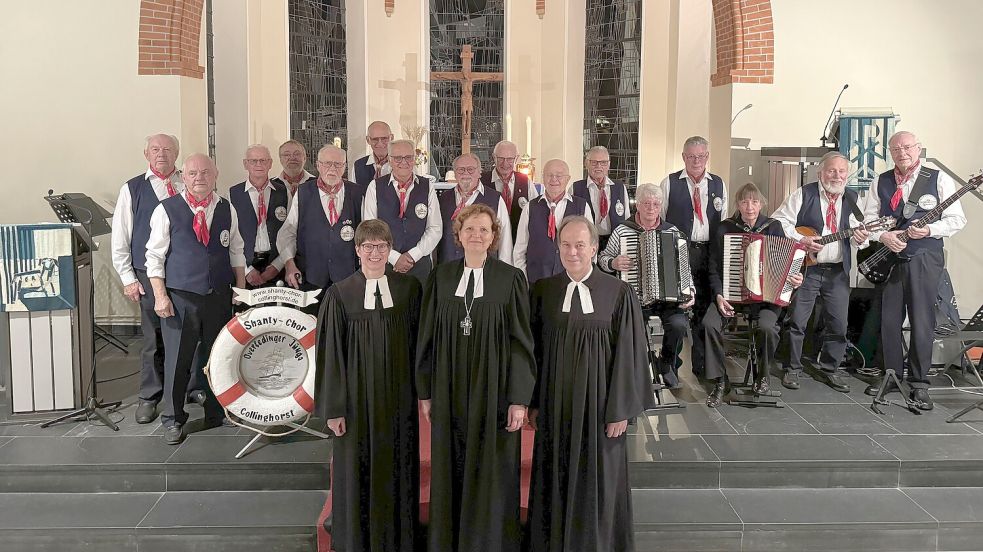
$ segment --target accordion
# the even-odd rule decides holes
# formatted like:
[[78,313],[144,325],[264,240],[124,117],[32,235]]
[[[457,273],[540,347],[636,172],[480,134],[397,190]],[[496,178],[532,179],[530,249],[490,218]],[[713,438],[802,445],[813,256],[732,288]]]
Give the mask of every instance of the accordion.
[[625,223],[632,231],[620,236],[620,252],[634,261],[633,267],[621,273],[620,277],[634,289],[642,305],[647,306],[657,301],[668,302],[686,302],[691,298],[692,276],[688,259],[688,242],[675,230],[661,231],[655,230],[645,231],[636,225]]
[[785,237],[748,233],[729,233],[724,235],[723,262],[723,296],[730,303],[741,303],[765,302],[786,307],[790,302],[793,289],[789,276],[801,272],[806,255],[806,249],[794,240]]

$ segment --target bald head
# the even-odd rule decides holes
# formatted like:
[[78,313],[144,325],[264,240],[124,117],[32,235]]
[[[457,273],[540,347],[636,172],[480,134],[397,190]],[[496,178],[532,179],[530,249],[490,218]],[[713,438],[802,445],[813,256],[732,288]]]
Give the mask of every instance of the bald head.
[[372,148],[372,153],[378,161],[387,158],[390,143],[393,139],[391,128],[385,121],[374,121],[368,127],[366,133],[366,142]]
[[218,176],[218,171],[213,160],[206,155],[198,152],[187,157],[184,162],[183,173],[183,178],[187,189],[199,200],[203,199],[214,191]]

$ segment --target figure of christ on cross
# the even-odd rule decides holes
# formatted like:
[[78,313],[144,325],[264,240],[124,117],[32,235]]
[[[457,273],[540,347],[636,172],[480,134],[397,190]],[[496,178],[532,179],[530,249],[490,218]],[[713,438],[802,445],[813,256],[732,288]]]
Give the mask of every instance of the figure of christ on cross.
[[458,72],[431,72],[431,79],[435,81],[459,81],[461,85],[462,144],[461,154],[470,154],[470,145],[471,123],[473,107],[473,95],[472,86],[474,82],[504,82],[504,73],[498,72],[472,72],[471,67],[474,56],[470,44],[464,44],[461,52],[462,70]]

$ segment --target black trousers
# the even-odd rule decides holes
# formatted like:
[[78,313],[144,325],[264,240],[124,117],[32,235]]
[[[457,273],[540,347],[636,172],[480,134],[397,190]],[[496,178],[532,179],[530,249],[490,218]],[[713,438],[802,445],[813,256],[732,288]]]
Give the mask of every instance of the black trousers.
[[681,362],[679,357],[689,324],[687,312],[674,303],[656,303],[643,308],[643,316],[645,320],[653,316],[659,317],[662,323],[664,332],[660,354],[660,373],[665,374],[671,371],[677,375]]
[[141,361],[139,399],[144,401],[157,402],[161,400],[163,390],[165,355],[165,351],[161,328],[161,320],[155,311],[154,306],[155,302],[153,290],[146,272],[142,270],[135,270],[137,279],[143,288],[145,293],[140,299],[141,329],[143,337],[141,352]]
[[[189,416],[184,410],[186,390],[193,373],[197,370],[196,359],[208,358],[213,344],[220,331],[233,315],[231,287],[214,291],[206,296],[184,291],[167,289],[174,308],[174,316],[162,319],[162,332],[166,351],[164,381],[163,408],[161,412],[161,424],[167,427],[185,424]],[[225,415],[206,380],[202,379],[199,383],[206,395],[205,416],[207,420],[219,420]]]
[[705,313],[707,309],[715,304],[710,283],[709,270],[710,257],[709,252],[709,244],[705,242],[689,242],[689,261],[696,293],[693,312],[699,314],[690,320],[692,345],[691,352],[692,368],[694,375],[703,376],[706,354],[706,346],[701,313]]
[[849,276],[840,263],[810,266],[806,272],[802,285],[795,292],[790,308],[790,315],[787,334],[789,357],[786,369],[792,371],[802,371],[801,359],[804,337],[818,297],[822,297],[823,307],[824,333],[818,361],[820,369],[829,372],[834,372],[841,362],[846,351],[849,303],[850,295]]
[[944,251],[925,250],[914,255],[906,262],[900,263],[883,286],[881,305],[881,338],[885,368],[893,368],[900,377],[903,370],[904,355],[902,329],[906,312],[910,325],[909,369],[906,381],[914,388],[929,388],[928,373],[931,366],[935,324],[935,305],[944,264]]
[[[759,378],[770,374],[779,341],[779,328],[777,322],[782,309],[773,304],[742,306],[735,307],[752,318],[757,315],[757,327],[755,331],[755,336],[757,351]],[[725,340],[723,332],[724,319],[714,303],[708,308],[702,320],[702,324],[706,333],[706,378],[710,380],[716,380],[726,375],[726,357]]]

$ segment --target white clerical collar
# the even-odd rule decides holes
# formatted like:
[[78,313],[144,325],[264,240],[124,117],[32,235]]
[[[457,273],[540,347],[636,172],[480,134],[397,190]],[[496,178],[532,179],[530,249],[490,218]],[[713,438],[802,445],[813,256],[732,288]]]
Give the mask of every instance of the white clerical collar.
[[474,289],[473,298],[483,297],[483,267],[475,269],[465,266],[461,279],[455,293],[455,296],[465,298],[469,276],[473,271],[474,275]]
[[567,272],[567,275],[571,280],[567,287],[562,308],[562,312],[569,313],[571,310],[572,297],[575,289],[577,291],[582,309],[583,314],[590,314],[594,312],[594,309],[592,300],[590,290],[584,283],[592,275],[593,269],[592,265],[587,274],[579,281],[574,281]]
[[376,291],[378,290],[382,297],[382,302],[383,308],[392,308],[394,304],[388,283],[387,275],[384,275],[377,279],[366,278],[366,283],[365,287],[363,307],[367,310],[374,310],[376,305]]

